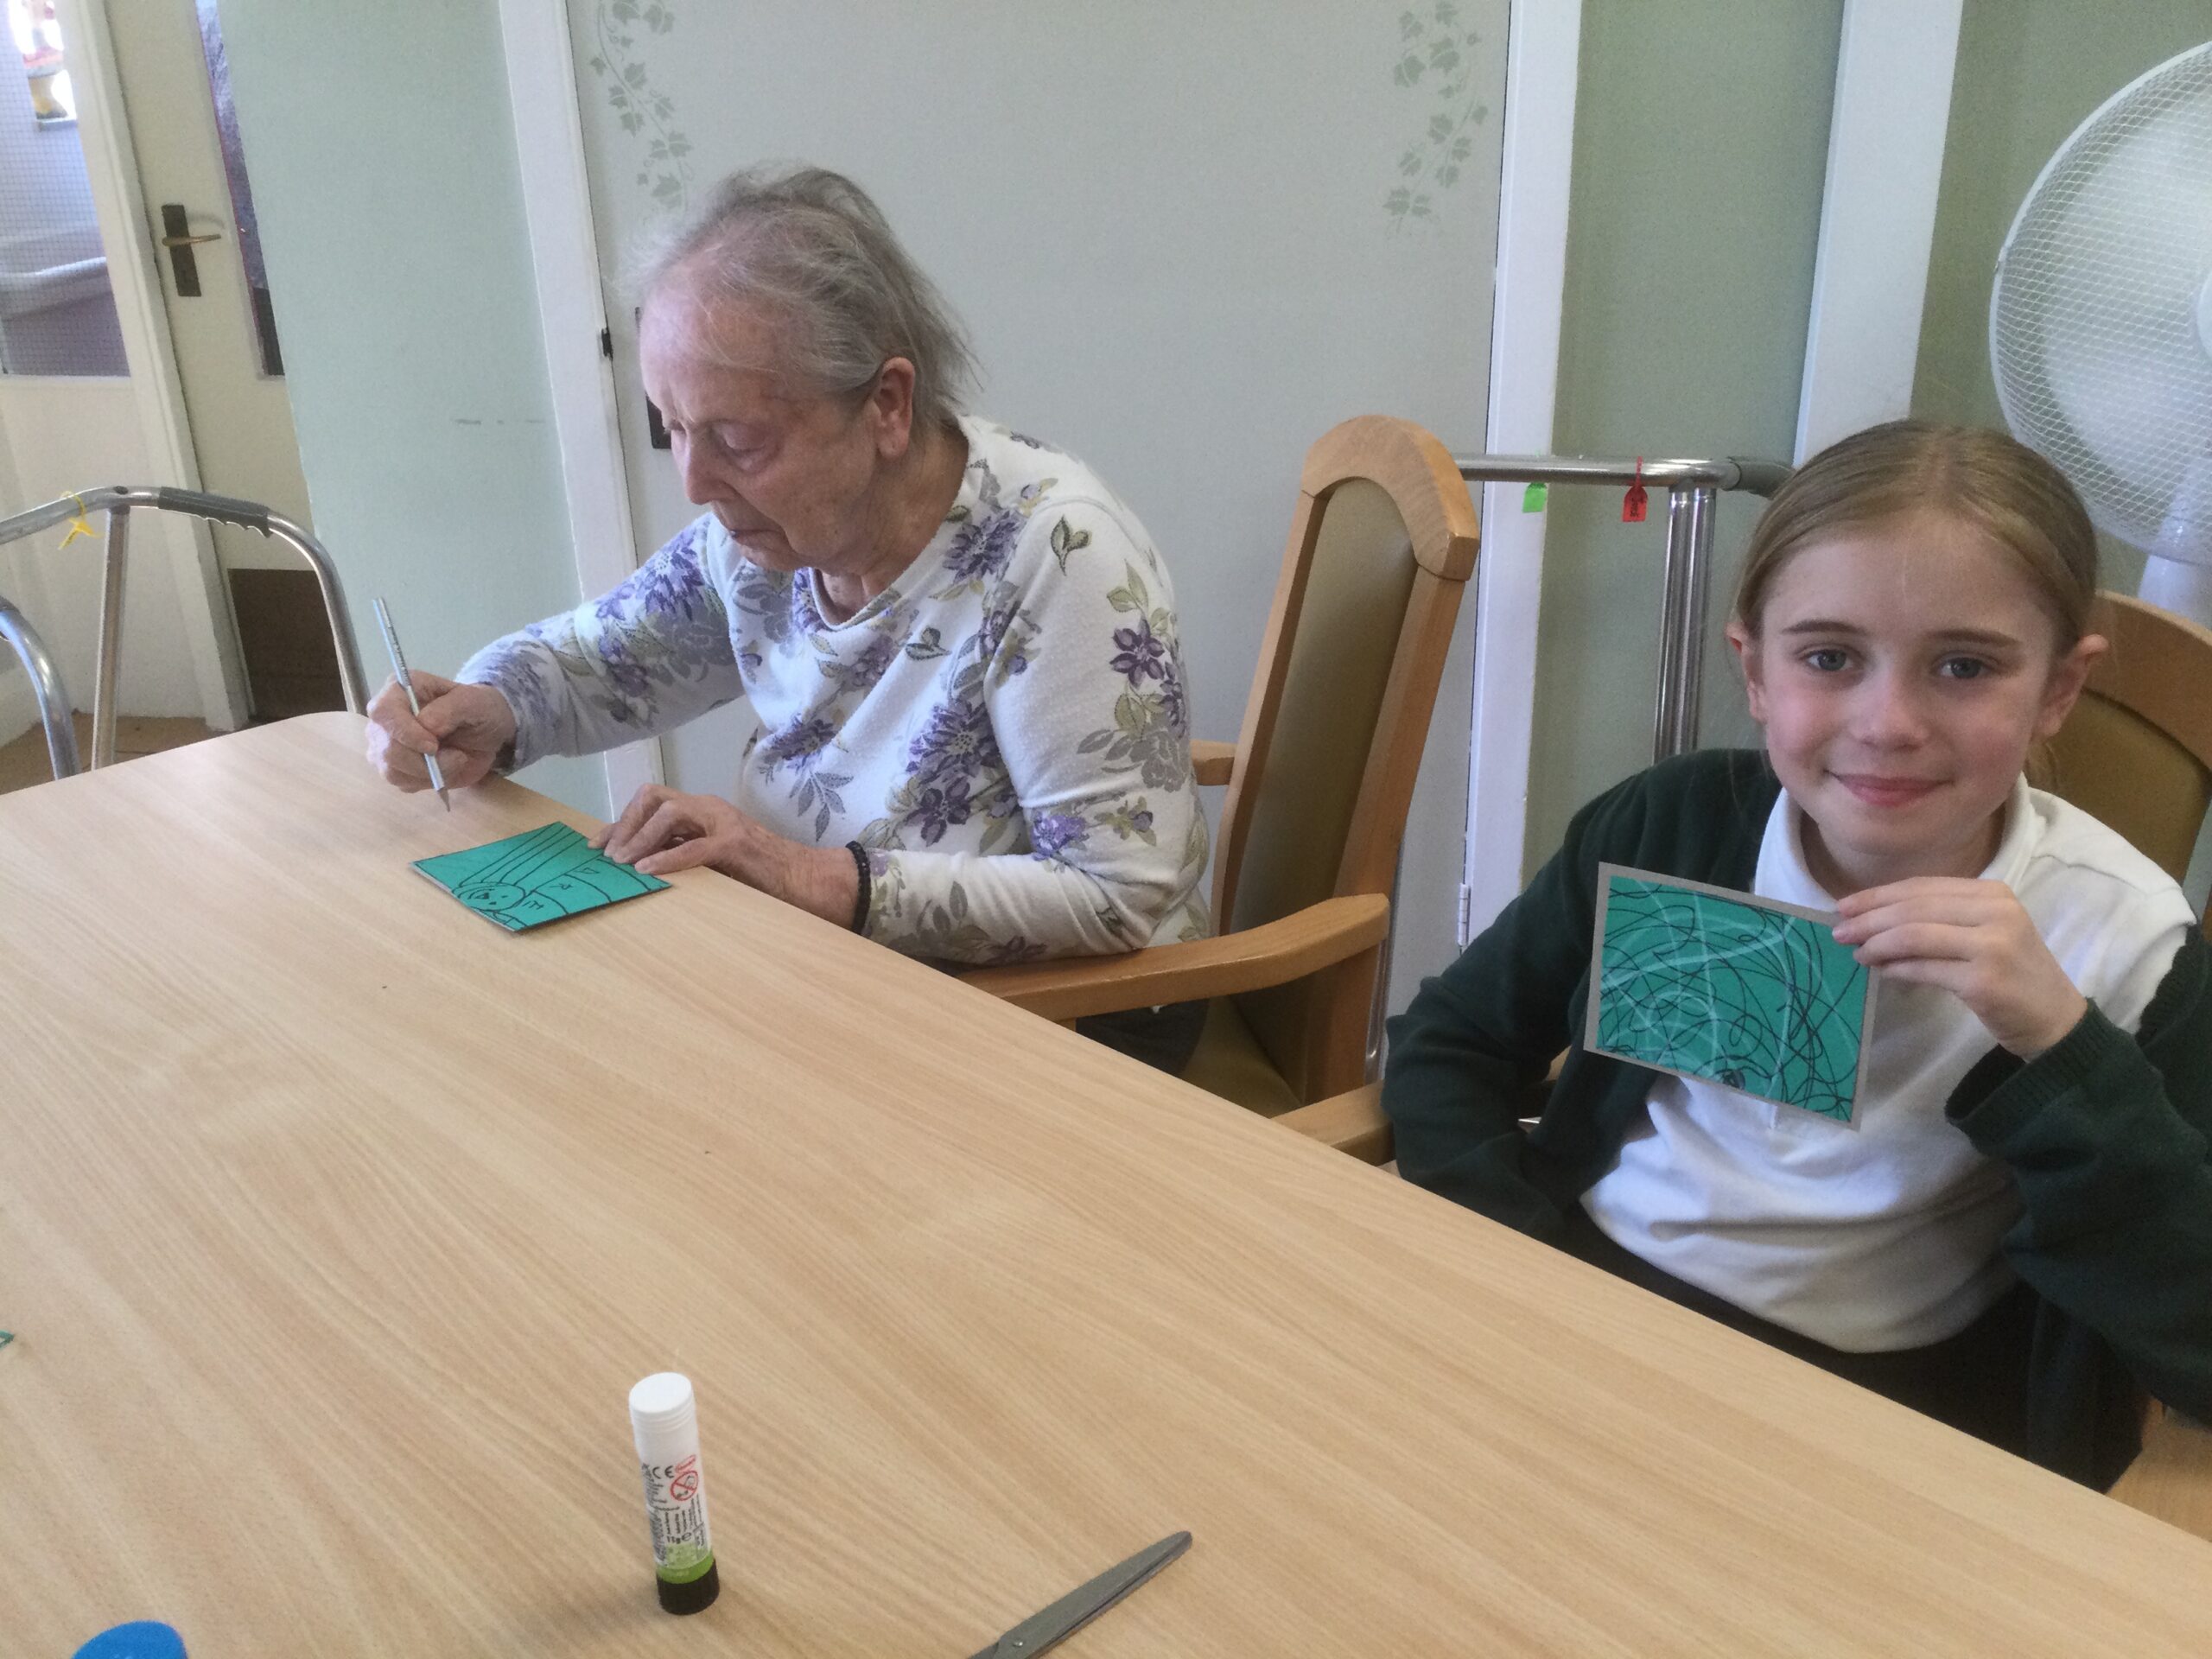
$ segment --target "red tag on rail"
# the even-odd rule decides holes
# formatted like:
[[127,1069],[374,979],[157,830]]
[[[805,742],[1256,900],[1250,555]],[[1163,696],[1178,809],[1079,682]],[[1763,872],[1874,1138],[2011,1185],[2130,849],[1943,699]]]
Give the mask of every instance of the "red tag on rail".
[[1646,521],[1648,508],[1647,493],[1641,479],[1643,458],[1639,456],[1637,462],[1636,478],[1624,494],[1621,516],[1623,523],[1641,523]]

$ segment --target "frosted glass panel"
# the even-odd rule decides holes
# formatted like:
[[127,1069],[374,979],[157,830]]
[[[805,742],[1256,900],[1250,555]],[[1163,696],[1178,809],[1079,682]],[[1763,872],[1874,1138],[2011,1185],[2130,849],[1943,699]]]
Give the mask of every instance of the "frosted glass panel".
[[24,73],[0,73],[0,373],[48,376],[123,376],[127,365],[66,75],[58,70],[58,34],[49,0],[8,0],[12,42]]

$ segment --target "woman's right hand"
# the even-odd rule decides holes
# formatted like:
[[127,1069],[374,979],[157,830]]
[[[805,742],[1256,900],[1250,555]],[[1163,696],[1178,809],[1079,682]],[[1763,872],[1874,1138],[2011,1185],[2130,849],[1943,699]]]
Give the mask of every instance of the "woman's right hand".
[[504,695],[493,687],[456,682],[416,670],[410,677],[422,706],[419,716],[410,710],[407,695],[396,680],[388,680],[368,706],[367,758],[387,781],[405,791],[418,791],[431,787],[423,757],[435,753],[448,788],[465,787],[481,781],[492,770],[500,753],[517,735],[517,717]]

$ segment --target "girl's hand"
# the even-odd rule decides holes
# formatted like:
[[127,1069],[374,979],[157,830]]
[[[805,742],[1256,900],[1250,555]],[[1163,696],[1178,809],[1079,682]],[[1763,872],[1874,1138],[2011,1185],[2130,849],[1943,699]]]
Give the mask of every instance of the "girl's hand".
[[842,926],[849,925],[858,897],[856,866],[846,848],[810,848],[769,831],[730,803],[718,797],[681,793],[658,785],[641,787],[616,823],[588,837],[588,845],[603,849],[610,859],[658,877],[703,865]]
[[2060,967],[2012,891],[2000,881],[1925,876],[1859,892],[1840,900],[1834,936],[1840,944],[1855,946],[1854,958],[1894,979],[1939,985],[1955,993],[1983,1023],[1998,1043],[2023,1059],[2032,1058],[2064,1039],[2087,1012],[2088,1003]]

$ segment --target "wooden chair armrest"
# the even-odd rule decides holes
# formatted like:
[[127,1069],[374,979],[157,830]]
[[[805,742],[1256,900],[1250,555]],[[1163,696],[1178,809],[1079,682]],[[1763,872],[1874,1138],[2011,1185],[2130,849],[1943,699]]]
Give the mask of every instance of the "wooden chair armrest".
[[1353,957],[1381,943],[1389,930],[1389,900],[1380,894],[1357,894],[1329,899],[1275,921],[1224,937],[1158,947],[1114,956],[981,969],[963,976],[964,982],[1044,1018],[1059,1020],[1235,994],[1283,984]]
[[1371,1165],[1389,1163],[1394,1154],[1391,1126],[1380,1104],[1382,1084],[1376,1083],[1283,1113],[1272,1120]]
[[1233,743],[1192,739],[1189,747],[1195,781],[1201,785],[1225,785],[1231,780],[1237,747]]
[[2145,1430],[2142,1451],[2110,1491],[2113,1498],[2204,1539],[2212,1540],[2212,1427],[2167,1409],[2155,1413]]

